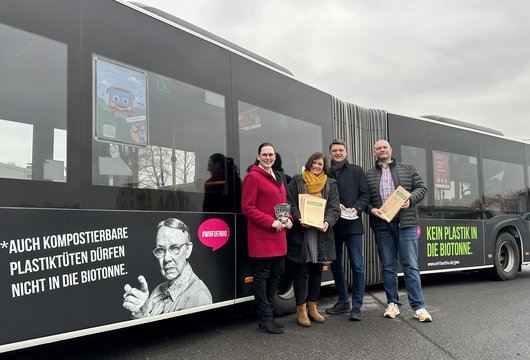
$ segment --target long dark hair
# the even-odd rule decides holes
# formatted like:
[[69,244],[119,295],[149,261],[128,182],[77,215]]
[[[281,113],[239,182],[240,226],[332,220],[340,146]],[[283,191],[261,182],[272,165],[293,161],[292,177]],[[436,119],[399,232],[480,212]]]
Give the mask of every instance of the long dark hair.
[[[274,151],[276,155],[276,153],[272,144],[268,142],[264,142],[258,146],[258,150],[257,155],[259,155],[263,147],[268,146],[272,147]],[[259,165],[259,161],[260,160],[256,159],[253,164],[249,165],[247,168],[247,172],[251,170],[249,169],[253,166],[251,165]]]
[[274,147],[271,143],[265,142],[261,144],[258,147],[258,152],[257,154],[259,155],[263,147],[268,146],[272,147],[275,152]]

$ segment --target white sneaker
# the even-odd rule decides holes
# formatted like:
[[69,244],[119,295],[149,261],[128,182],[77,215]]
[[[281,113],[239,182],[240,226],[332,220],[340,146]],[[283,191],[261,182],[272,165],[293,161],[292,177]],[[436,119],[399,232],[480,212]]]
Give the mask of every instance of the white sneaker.
[[389,318],[394,319],[395,317],[396,316],[400,314],[400,311],[398,305],[392,302],[390,303],[389,303],[384,313],[384,318]]
[[432,322],[432,317],[429,313],[425,308],[422,308],[417,310],[416,309],[414,317],[417,319],[421,322]]

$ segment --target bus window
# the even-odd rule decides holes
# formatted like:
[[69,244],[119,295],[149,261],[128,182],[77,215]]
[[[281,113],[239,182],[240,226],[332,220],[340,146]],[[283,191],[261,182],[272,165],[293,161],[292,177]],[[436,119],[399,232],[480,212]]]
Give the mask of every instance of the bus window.
[[484,197],[484,209],[495,213],[506,213],[523,214],[526,210],[526,192],[524,184],[524,169],[523,165],[488,159],[483,159]]
[[322,128],[317,125],[240,101],[238,102],[239,120],[240,152],[240,163],[243,169],[241,178],[246,174],[246,168],[255,162],[258,145],[264,142],[271,142],[275,147],[276,152],[281,154],[282,167],[285,174],[291,176],[301,173],[303,167],[309,155],[314,152],[321,151],[324,147],[322,143]]
[[525,177],[526,200],[526,206],[527,212],[522,216],[526,219],[524,220],[530,221],[530,145],[526,144],[525,145],[525,165],[526,163],[525,170],[526,170]]
[[0,178],[66,182],[66,154],[67,50],[65,44],[2,24],[0,24],[0,101],[0,131],[2,138],[0,145]]
[[433,171],[434,193],[434,204],[438,207],[449,207],[456,211],[468,209],[475,210],[479,210],[480,206],[480,198],[479,194],[477,158],[472,156],[437,151],[433,151]]
[[[213,154],[226,154],[226,129],[225,96],[145,70],[112,60],[94,56],[94,100],[93,184],[98,185],[167,190],[180,190],[188,192],[204,192],[206,180],[212,177],[210,159]],[[224,179],[217,179],[217,183],[224,183]],[[217,171],[217,175],[225,171]]]
[[[427,172],[426,155],[426,151],[424,148],[402,145],[401,148],[401,158],[403,163],[409,164],[413,166],[418,172],[425,184],[427,185]],[[428,204],[428,197],[426,196],[421,203],[422,206]]]

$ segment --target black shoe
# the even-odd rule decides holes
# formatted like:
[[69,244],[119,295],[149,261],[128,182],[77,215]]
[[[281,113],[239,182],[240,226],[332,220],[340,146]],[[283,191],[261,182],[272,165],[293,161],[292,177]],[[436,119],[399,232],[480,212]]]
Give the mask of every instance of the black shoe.
[[350,310],[350,306],[349,303],[341,303],[337,302],[333,307],[329,308],[326,309],[325,312],[332,315],[345,313],[349,311]]
[[282,334],[284,331],[280,328],[276,327],[273,321],[271,319],[270,321],[266,321],[262,323],[258,323],[259,329],[261,331],[266,333],[275,334]]
[[281,323],[276,321],[277,320],[273,320],[273,322],[276,328],[281,329],[283,329],[284,328],[284,324]]
[[360,321],[362,320],[361,309],[358,307],[353,307],[350,313],[350,315],[349,317],[351,321]]

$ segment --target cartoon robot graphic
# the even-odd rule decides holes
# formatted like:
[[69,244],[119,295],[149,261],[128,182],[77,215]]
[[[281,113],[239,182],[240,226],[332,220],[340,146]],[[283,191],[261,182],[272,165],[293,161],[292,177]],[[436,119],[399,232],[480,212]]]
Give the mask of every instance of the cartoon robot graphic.
[[117,115],[124,118],[131,117],[133,113],[133,103],[134,97],[133,93],[128,90],[120,88],[114,86],[110,86],[107,91],[109,95],[109,110],[112,114]]
[[143,145],[147,145],[147,133],[145,117],[133,117],[133,102],[135,98],[134,94],[129,90],[110,85],[106,92],[109,94],[109,100],[108,104],[109,112],[118,118],[124,119],[128,123],[131,139],[138,144]]

